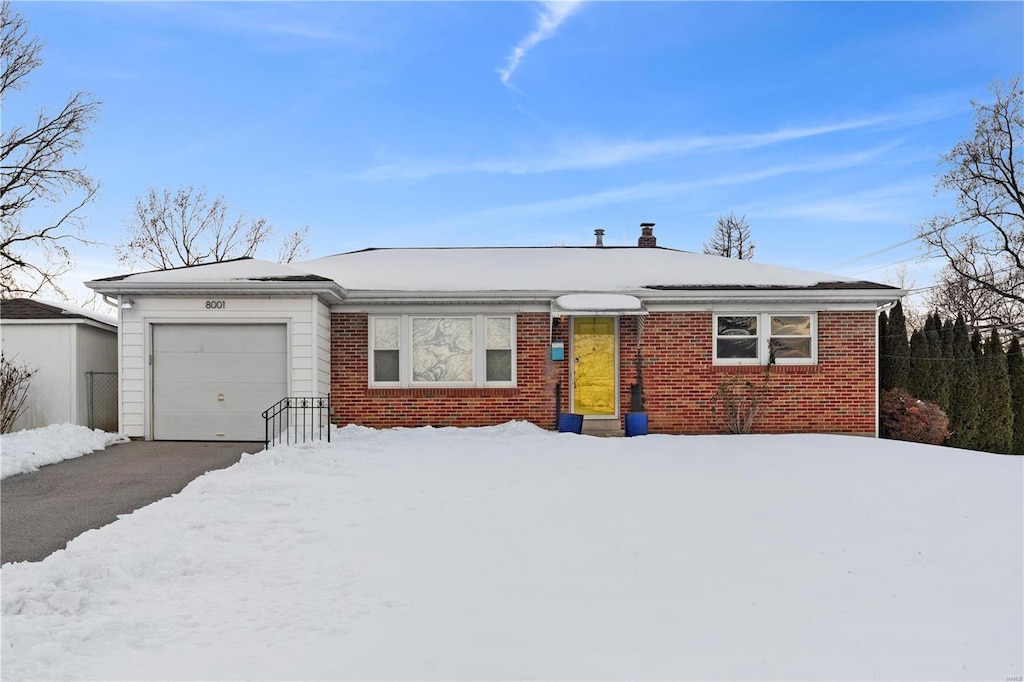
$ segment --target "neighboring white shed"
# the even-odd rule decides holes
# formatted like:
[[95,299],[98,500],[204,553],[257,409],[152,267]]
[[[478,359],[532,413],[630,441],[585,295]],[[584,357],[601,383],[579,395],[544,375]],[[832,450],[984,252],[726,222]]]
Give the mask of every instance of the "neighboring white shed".
[[15,423],[14,429],[19,430],[61,423],[72,423],[114,432],[118,430],[117,409],[117,321],[112,317],[62,304],[41,302],[28,299],[0,300],[0,341],[5,359],[39,369],[32,379],[24,413]]

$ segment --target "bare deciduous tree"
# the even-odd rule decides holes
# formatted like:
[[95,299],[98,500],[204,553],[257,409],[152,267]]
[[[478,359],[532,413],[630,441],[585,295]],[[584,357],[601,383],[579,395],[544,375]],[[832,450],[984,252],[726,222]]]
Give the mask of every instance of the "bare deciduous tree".
[[305,257],[309,254],[309,247],[306,245],[305,240],[309,232],[309,227],[305,226],[288,234],[283,241],[279,250],[278,262],[283,263],[291,263]]
[[[902,306],[906,327],[911,330],[918,330],[923,329],[925,318],[930,308],[922,309],[920,297],[913,294],[902,299]],[[907,263],[901,263],[885,272],[881,281],[904,290],[914,290],[916,286],[916,280],[911,276]]]
[[718,217],[711,239],[703,245],[703,253],[744,260],[753,258],[755,245],[751,238],[751,229],[744,216],[738,218],[731,212],[727,215]]
[[119,259],[128,266],[144,264],[163,269],[253,256],[259,246],[271,236],[271,227],[264,218],[248,219],[241,213],[232,221],[228,221],[228,204],[222,195],[209,202],[205,188],[196,189],[192,186],[183,186],[173,193],[166,189],[160,192],[150,187],[146,196],[137,198],[133,218],[126,223],[126,240],[114,247]]
[[[923,241],[940,252],[948,263],[943,279],[950,283],[949,295],[963,300],[952,307],[949,312],[962,303],[980,307],[974,312],[979,320],[998,319],[999,310],[1020,312],[1024,302],[1024,198],[1021,183],[1024,178],[1024,159],[1020,145],[1024,138],[1024,90],[1019,75],[1008,84],[994,83],[990,89],[995,99],[992,104],[972,102],[975,113],[975,128],[973,137],[961,140],[941,160],[949,167],[940,178],[936,187],[954,191],[958,209],[951,215],[937,216],[920,226],[919,233]],[[1023,323],[1019,316],[1014,320],[1000,319],[1001,324]]]
[[1024,304],[1011,297],[1001,296],[992,290],[960,274],[948,264],[938,276],[938,283],[931,289],[928,301],[928,308],[939,312],[945,317],[954,318],[961,314],[971,328],[986,329],[995,327],[1016,335],[1024,334]]
[[[98,115],[99,103],[84,92],[73,93],[55,115],[40,107],[32,124],[11,125],[5,120],[5,130],[0,137],[0,292],[3,296],[34,295],[48,288],[63,296],[57,279],[71,269],[72,262],[67,243],[76,241],[84,243],[78,211],[94,197],[98,185],[72,159],[82,147],[82,138]],[[27,85],[29,74],[42,64],[40,41],[29,36],[26,21],[4,1],[0,7],[0,103],[6,104],[9,96]]]
[[31,381],[38,371],[38,367],[31,367],[26,363],[17,363],[9,359],[0,352],[0,433],[9,433],[19,416],[23,413]]

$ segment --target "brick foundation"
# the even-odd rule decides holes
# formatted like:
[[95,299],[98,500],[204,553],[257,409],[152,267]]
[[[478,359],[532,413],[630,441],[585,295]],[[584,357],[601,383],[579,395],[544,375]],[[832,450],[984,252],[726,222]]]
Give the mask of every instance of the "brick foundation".
[[[563,388],[562,411],[569,411],[569,319],[555,326],[554,339],[566,342],[567,360],[556,362],[550,360],[549,315],[543,312],[517,315],[517,388],[428,389],[368,388],[367,314],[333,313],[331,347],[332,421],[377,427],[398,426],[481,426],[522,419],[546,428],[555,427],[555,383],[561,381]],[[875,314],[871,311],[819,312],[818,317],[818,364],[813,366],[774,366],[769,375],[770,398],[756,432],[766,433],[810,432],[856,434],[875,433]],[[651,313],[646,319],[642,338],[645,396],[651,432],[690,434],[723,432],[712,413],[711,402],[721,382],[744,377],[758,384],[765,380],[765,367],[712,365],[712,312],[684,313]],[[624,316],[620,323],[620,410],[623,415],[630,409],[630,387],[635,381],[636,319]]]

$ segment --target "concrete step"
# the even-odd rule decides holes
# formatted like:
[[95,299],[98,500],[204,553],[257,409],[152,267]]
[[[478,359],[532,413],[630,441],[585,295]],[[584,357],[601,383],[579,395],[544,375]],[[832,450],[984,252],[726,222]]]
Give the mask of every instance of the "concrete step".
[[624,436],[624,431],[620,426],[618,419],[585,419],[583,425],[582,433],[586,435],[605,437],[620,437]]

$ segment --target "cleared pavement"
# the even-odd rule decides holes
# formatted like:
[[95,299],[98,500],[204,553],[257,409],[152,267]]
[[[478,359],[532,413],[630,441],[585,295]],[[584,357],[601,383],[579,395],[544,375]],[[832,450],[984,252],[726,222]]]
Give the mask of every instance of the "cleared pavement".
[[180,491],[190,482],[207,471],[225,468],[239,461],[242,453],[262,451],[264,443],[184,442],[134,441],[115,445],[82,457],[43,467],[39,471],[10,477],[0,481],[0,563],[41,560],[87,530],[101,527],[116,520],[118,515],[128,513]]

